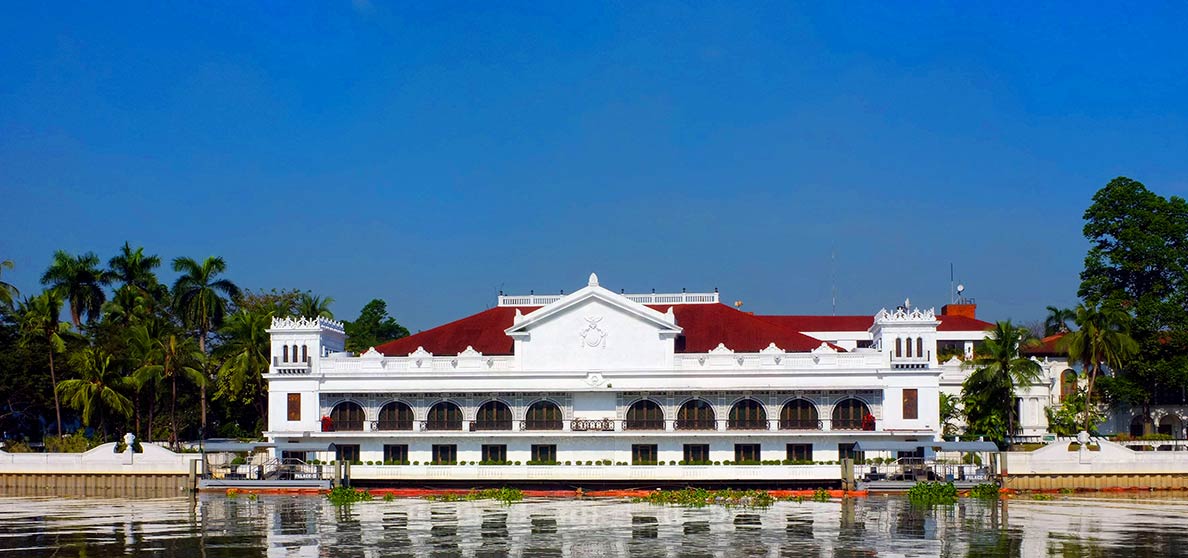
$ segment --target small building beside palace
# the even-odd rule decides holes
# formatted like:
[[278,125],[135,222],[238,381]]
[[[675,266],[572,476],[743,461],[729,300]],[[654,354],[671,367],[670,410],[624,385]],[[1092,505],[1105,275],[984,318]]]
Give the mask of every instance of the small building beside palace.
[[[833,462],[852,455],[856,441],[936,441],[941,435],[938,397],[953,371],[937,358],[970,354],[992,325],[975,317],[973,304],[945,306],[939,314],[906,304],[868,316],[782,316],[744,312],[720,302],[718,293],[627,294],[603,288],[593,273],[585,287],[566,295],[499,296],[495,306],[441,326],[373,347],[358,355],[344,351],[346,336],[342,324],[325,318],[280,318],[273,320],[267,437],[276,444],[278,457],[337,459],[378,464],[591,463],[629,465],[781,462],[799,464]],[[310,443],[334,443],[335,455],[317,456],[283,450],[286,444],[307,448]]]

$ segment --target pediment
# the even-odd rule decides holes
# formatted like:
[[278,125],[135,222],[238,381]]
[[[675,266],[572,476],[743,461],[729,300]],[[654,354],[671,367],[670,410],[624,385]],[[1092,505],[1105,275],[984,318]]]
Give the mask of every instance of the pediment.
[[574,312],[584,313],[583,318],[595,336],[606,314],[623,315],[652,326],[664,337],[676,337],[682,330],[676,323],[671,309],[666,313],[662,313],[601,287],[592,281],[590,285],[560,299],[525,316],[517,311],[513,325],[504,332],[513,337],[526,337],[530,330]]

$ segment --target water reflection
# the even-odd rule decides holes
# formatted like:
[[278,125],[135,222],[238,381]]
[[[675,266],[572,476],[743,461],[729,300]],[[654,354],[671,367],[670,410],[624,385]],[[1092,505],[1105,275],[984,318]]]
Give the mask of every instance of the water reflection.
[[125,499],[0,498],[0,556],[265,556],[386,557],[429,556],[521,557],[654,556],[689,558],[745,556],[870,556],[874,555],[1027,557],[1036,556],[1183,556],[1188,554],[1188,533],[1174,527],[1188,521],[1188,499],[1176,495],[1158,494],[1144,498],[1066,497],[1051,501],[1017,500],[998,504],[964,499],[955,506],[918,508],[899,498],[876,497],[825,502],[782,502],[763,510],[661,507],[622,501],[531,500],[507,506],[492,502],[431,503],[419,500],[374,501],[338,508],[319,498],[270,496],[227,498],[218,494],[193,498]]

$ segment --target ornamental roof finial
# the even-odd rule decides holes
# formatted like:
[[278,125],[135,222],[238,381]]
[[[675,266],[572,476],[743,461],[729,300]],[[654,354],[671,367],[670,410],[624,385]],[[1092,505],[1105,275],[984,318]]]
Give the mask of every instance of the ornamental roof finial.
[[590,286],[597,286],[599,285],[599,281],[597,276],[596,273],[591,273],[589,277],[588,284]]

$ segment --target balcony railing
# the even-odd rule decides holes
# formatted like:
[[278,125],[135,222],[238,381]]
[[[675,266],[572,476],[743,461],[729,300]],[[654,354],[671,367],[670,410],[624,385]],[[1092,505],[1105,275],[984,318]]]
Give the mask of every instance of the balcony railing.
[[370,421],[370,426],[372,431],[409,431],[413,430],[413,422],[410,420],[403,421],[381,420],[376,421]]
[[475,421],[471,423],[471,431],[508,431],[512,430],[513,422],[510,418],[505,420],[485,420]]
[[571,430],[576,432],[587,431],[615,431],[615,421],[612,419],[575,419],[571,421]]
[[425,431],[463,431],[462,420],[457,421],[421,421],[421,429]]
[[822,430],[822,421],[818,419],[785,419],[780,421],[779,426],[779,430]]
[[675,421],[674,428],[676,430],[692,431],[703,430],[717,430],[717,421],[713,419],[703,419],[681,420],[679,419]]
[[742,419],[738,420],[731,420],[727,422],[727,430],[768,430],[770,422],[765,419]]
[[563,430],[564,425],[562,420],[558,419],[556,420],[524,420],[520,421],[520,430],[531,431],[558,431]]
[[342,421],[336,422],[328,420],[323,420],[321,424],[321,432],[360,432],[364,431],[364,423],[362,420],[354,421]]
[[623,423],[623,430],[640,431],[661,431],[666,430],[665,420],[625,420]]
[[864,431],[872,431],[876,430],[876,421],[871,419],[835,419],[831,421],[831,430]]
[[311,366],[309,357],[302,360],[285,360],[277,357],[273,357],[273,368],[280,374],[306,374],[310,372]]

